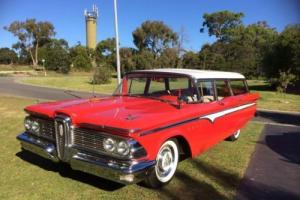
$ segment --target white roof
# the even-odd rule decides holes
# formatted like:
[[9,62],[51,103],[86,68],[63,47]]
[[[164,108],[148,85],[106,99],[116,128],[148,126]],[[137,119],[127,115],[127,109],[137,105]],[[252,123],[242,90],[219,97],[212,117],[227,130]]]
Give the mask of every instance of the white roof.
[[197,79],[208,79],[212,78],[231,79],[243,79],[245,78],[242,74],[234,72],[217,71],[209,70],[203,70],[189,69],[171,68],[164,68],[160,69],[144,70],[137,70],[137,72],[144,72],[142,71],[151,72],[160,72],[169,73],[182,74],[190,76]]

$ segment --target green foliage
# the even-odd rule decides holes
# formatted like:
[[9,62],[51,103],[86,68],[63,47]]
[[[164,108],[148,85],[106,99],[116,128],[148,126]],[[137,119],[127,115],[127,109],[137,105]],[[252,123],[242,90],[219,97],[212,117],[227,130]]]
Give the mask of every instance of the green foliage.
[[17,62],[18,58],[16,52],[14,50],[7,48],[0,48],[0,64],[12,64]]
[[108,38],[105,40],[103,40],[98,43],[96,47],[95,53],[96,61],[99,64],[106,65],[110,67],[110,68],[114,68],[112,67],[115,66],[116,59],[115,40],[115,38]]
[[38,50],[41,45],[45,43],[45,41],[55,35],[54,28],[53,24],[47,21],[43,22],[41,21],[37,22],[36,19],[28,19],[24,22],[20,21],[15,21],[8,26],[9,27],[4,27],[4,29],[10,32],[16,37],[17,37],[19,41],[14,45],[14,48],[21,49],[28,52],[29,53],[32,60],[33,65],[36,66],[38,63],[39,58],[38,57]]
[[136,69],[141,69],[139,70],[148,69],[158,68],[156,58],[155,60],[155,56],[151,51],[147,50],[142,50],[144,51],[141,51],[133,57],[133,59],[135,63]]
[[273,43],[271,48],[268,50],[264,59],[264,64],[265,66],[264,71],[268,77],[279,77],[278,71],[286,71],[290,70],[290,72],[294,74],[299,78],[300,74],[300,23],[295,25],[291,25],[286,27],[283,32],[279,35],[278,39]]
[[156,57],[165,49],[167,48],[171,48],[178,42],[178,38],[177,33],[172,30],[172,29],[162,22],[160,21],[146,21],[132,33],[133,37],[133,41],[136,46],[140,51],[147,50],[151,51]]
[[70,55],[72,64],[75,70],[79,70],[88,71],[92,69],[92,64],[91,60],[93,56],[93,54],[92,50],[80,45],[78,45],[70,49]]
[[123,73],[131,71],[136,69],[136,64],[134,59],[135,53],[136,55],[136,50],[132,48],[120,48],[120,55],[122,71]]
[[168,48],[164,50],[158,58],[157,60],[158,64],[158,67],[163,68],[176,68],[177,64],[177,63],[179,60],[177,53],[177,49],[173,48]]
[[200,32],[204,32],[205,26],[206,28],[207,26],[209,35],[211,36],[213,35],[220,39],[225,39],[226,37],[227,32],[231,29],[238,26],[242,23],[241,18],[245,15],[242,13],[235,13],[225,10],[226,11],[221,11],[213,13],[210,14],[206,13],[203,15],[204,21],[200,30]]
[[182,67],[185,68],[199,69],[200,67],[200,60],[199,53],[196,53],[192,51],[189,51],[185,53],[182,58]]
[[210,14],[206,14],[203,16],[204,20],[202,31],[204,31],[204,27],[207,27],[210,35],[215,35],[218,39],[216,42],[210,45],[204,45],[199,54],[200,54],[201,68],[206,69],[212,69],[228,71],[236,71],[244,74],[248,77],[256,77],[261,76],[264,70],[264,60],[268,51],[272,50],[272,46],[278,38],[278,34],[274,29],[269,27],[267,23],[263,21],[246,26],[243,25],[241,19],[244,15],[241,13],[232,13],[228,11],[222,11]]
[[111,73],[112,73],[110,68],[106,66],[101,66],[103,67],[97,67],[95,70],[94,76],[93,77],[92,84],[106,84],[111,83]]
[[296,82],[296,76],[289,71],[291,71],[290,69],[286,71],[287,72],[281,71],[279,73],[279,78],[277,80],[278,82],[277,91],[282,93],[282,92],[286,93],[286,91],[287,87],[293,83],[295,80]]
[[68,50],[68,44],[65,40],[61,39],[60,40],[54,39],[52,39],[52,40],[41,48],[39,49],[40,59],[40,63],[42,63],[42,59],[46,60],[45,61],[45,67],[47,70],[51,70],[56,71],[62,73],[68,73],[70,70],[71,61],[70,56]]

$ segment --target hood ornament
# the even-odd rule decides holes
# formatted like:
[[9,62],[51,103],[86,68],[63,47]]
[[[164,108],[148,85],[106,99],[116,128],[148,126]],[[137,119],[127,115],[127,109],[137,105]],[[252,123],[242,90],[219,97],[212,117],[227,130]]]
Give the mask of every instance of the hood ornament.
[[125,116],[125,119],[130,121],[136,119],[138,117],[136,116],[131,115],[133,114],[129,114],[129,116],[128,114],[126,118]]

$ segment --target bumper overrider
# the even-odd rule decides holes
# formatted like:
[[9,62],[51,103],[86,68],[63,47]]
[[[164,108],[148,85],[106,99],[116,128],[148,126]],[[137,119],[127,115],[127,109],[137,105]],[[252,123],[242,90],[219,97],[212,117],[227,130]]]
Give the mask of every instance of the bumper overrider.
[[[124,184],[130,184],[139,182],[144,179],[150,169],[151,170],[153,168],[156,162],[155,161],[125,161],[121,161],[113,159],[110,157],[99,155],[69,147],[69,159],[63,161],[69,163],[72,169],[81,171],[101,177],[107,179]],[[32,152],[40,156],[51,160],[55,162],[60,162],[60,159],[58,158],[56,144],[47,140],[41,138],[33,137],[30,133],[25,132],[17,136],[17,139],[20,141],[22,149]]]

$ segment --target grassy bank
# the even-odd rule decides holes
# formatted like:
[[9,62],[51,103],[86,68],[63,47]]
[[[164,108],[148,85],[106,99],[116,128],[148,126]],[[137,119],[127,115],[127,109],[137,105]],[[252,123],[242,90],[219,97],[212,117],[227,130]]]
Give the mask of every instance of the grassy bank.
[[259,108],[275,110],[289,111],[293,111],[300,112],[300,95],[294,94],[286,94],[284,95],[277,92],[271,89],[270,85],[266,82],[261,80],[250,80],[248,81],[249,89],[253,92],[259,92],[261,98],[258,102],[258,106]]
[[262,125],[253,123],[248,124],[242,131],[241,138],[235,142],[222,142],[210,150],[195,159],[191,159],[184,161],[179,164],[178,171],[174,180],[167,186],[160,190],[151,190],[139,185],[134,185],[124,186],[80,172],[70,171],[65,168],[59,168],[56,164],[29,153],[21,152],[19,143],[15,138],[23,129],[23,118],[24,116],[23,107],[36,102],[32,100],[4,96],[0,96],[0,149],[2,153],[0,155],[0,199],[140,199],[204,199],[233,199],[236,193],[237,187],[243,175],[262,129]]
[[[92,92],[93,88],[93,85],[91,84],[92,78],[92,74],[90,73],[71,73],[68,75],[64,75],[53,73],[48,73],[48,76],[24,77],[18,80],[19,82],[27,84],[48,87],[63,89],[70,90]],[[117,82],[115,78],[113,78],[109,84],[96,85],[94,86],[95,92],[106,94],[111,94],[115,89],[117,85],[116,82]]]

